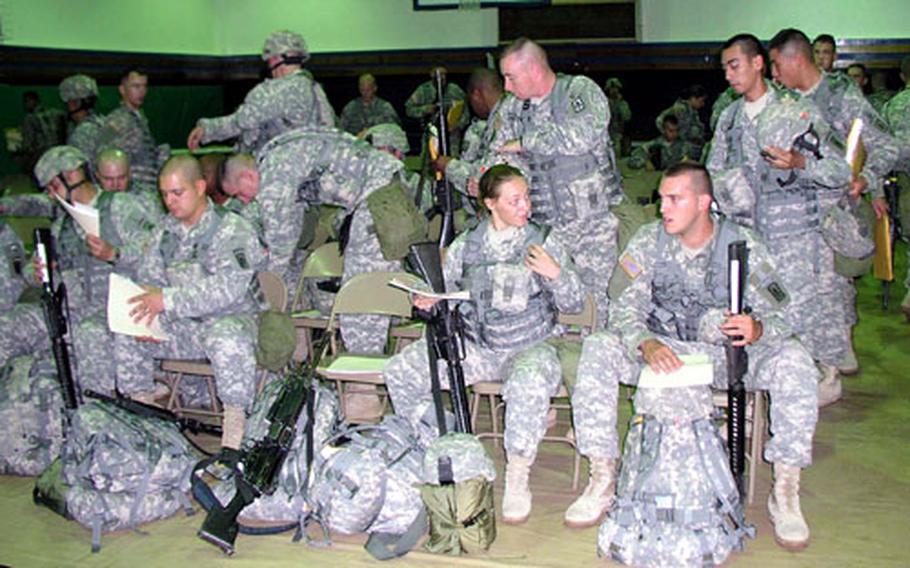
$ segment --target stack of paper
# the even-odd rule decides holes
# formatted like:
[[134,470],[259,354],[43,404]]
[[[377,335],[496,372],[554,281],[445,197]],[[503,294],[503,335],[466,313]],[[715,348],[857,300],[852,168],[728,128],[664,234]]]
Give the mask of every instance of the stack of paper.
[[129,314],[135,305],[128,302],[129,299],[145,293],[147,291],[129,279],[111,272],[109,280],[109,294],[107,306],[107,315],[109,327],[112,332],[137,337],[148,337],[159,340],[167,340],[168,336],[161,328],[157,316],[150,326],[142,323],[135,323]]
[[430,290],[428,286],[420,280],[413,283],[404,281],[397,278],[393,278],[389,281],[389,285],[412,293],[436,299],[448,300],[465,301],[470,300],[470,292],[466,290],[453,291],[444,293],[437,293]]
[[100,237],[100,230],[99,213],[96,208],[80,203],[70,204],[55,194],[55,196],[64,208],[82,228],[86,234]]
[[673,388],[703,385],[711,385],[713,381],[713,364],[708,354],[690,354],[677,356],[683,363],[682,367],[671,373],[656,373],[646,364],[642,370],[638,382],[638,387],[645,388]]

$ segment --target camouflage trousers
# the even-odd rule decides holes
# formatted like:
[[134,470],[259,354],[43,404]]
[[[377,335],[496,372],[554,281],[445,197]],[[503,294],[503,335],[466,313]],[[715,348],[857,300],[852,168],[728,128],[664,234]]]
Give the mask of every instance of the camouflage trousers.
[[[351,224],[349,238],[343,257],[343,268],[342,285],[356,275],[368,272],[401,270],[401,262],[385,260],[380,250],[380,246],[369,211],[365,204],[355,209]],[[340,332],[347,351],[355,353],[381,354],[385,350],[390,322],[389,316],[381,316],[356,314],[340,316]]]
[[[805,348],[797,340],[788,339],[783,341],[765,340],[747,348],[749,369],[744,380],[748,391],[765,390],[771,397],[770,418],[771,439],[765,447],[765,458],[770,462],[805,467],[811,464],[812,441],[818,416],[817,403],[817,388],[818,372]],[[600,331],[585,338],[572,400],[573,418],[579,451],[590,458],[619,458],[616,422],[619,382],[634,385],[645,362],[638,356],[633,360],[616,335]],[[686,342],[661,336],[660,341],[667,345],[677,354],[707,353],[714,363],[714,389],[727,390],[724,348],[720,346],[697,342]],[[673,398],[675,389],[666,389],[666,396]]]
[[603,329],[606,324],[609,300],[607,294],[609,278],[616,264],[618,256],[617,246],[618,220],[612,213],[604,212],[593,216],[562,225],[552,226],[553,234],[558,236],[568,249],[577,268],[586,291],[593,295],[597,310],[597,329]]
[[[109,355],[113,340],[113,335],[109,330],[104,309],[71,323],[71,334],[67,339],[70,343],[70,359],[74,376],[80,389],[91,390],[107,394],[114,393],[114,371]],[[42,306],[36,303],[22,303],[0,316],[0,365],[17,356],[33,354],[39,357],[53,358]]]
[[162,322],[162,326],[169,336],[169,340],[159,343],[142,341],[130,336],[115,334],[114,355],[118,388],[125,396],[154,390],[154,359],[208,359],[212,366],[219,398],[225,405],[247,407],[253,400],[256,388],[256,369],[255,348],[257,337],[256,317],[252,315],[230,315],[198,321],[186,319],[173,322]]
[[844,331],[847,317],[844,305],[843,278],[834,271],[834,252],[826,245],[818,232],[766,240],[770,251],[775,257],[778,271],[790,296],[790,301],[783,311],[783,316],[793,331],[809,352],[813,359],[828,365],[838,365],[847,352],[847,337]]
[[[544,342],[520,350],[506,351],[491,350],[465,341],[465,358],[462,362],[465,384],[470,385],[482,381],[503,382],[502,392],[505,408],[504,446],[509,455],[520,455],[532,459],[536,456],[538,444],[546,432],[550,400],[557,392],[561,381],[560,366],[555,347]],[[419,432],[421,419],[434,414],[426,338],[422,338],[406,348],[388,362],[383,373],[395,412],[409,420]],[[446,365],[442,362],[439,368],[440,384],[443,389],[449,389]]]

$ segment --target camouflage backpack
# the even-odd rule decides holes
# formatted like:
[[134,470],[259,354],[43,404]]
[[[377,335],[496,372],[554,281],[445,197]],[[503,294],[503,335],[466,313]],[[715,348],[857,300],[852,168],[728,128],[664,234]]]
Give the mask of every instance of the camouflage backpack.
[[0,475],[36,476],[46,469],[59,454],[63,438],[62,399],[61,390],[52,361],[25,356],[11,359],[8,365],[0,370],[0,423],[4,431],[0,439]]
[[684,387],[668,389],[639,388],[635,400],[637,414],[632,418],[627,436],[617,488],[617,498],[600,528],[598,536],[598,554],[628,565],[643,566],[711,566],[723,563],[732,551],[742,549],[745,536],[754,537],[754,529],[745,525],[743,510],[730,470],[727,455],[711,415],[713,408],[710,390],[706,387]]
[[[297,528],[306,510],[306,495],[312,479],[310,474],[311,466],[307,462],[307,426],[309,422],[307,412],[301,412],[291,448],[278,473],[279,478],[277,488],[271,495],[262,495],[244,509],[239,518],[241,532],[245,534],[267,534]],[[313,445],[316,450],[334,433],[340,420],[338,399],[334,391],[317,385],[312,392],[315,392],[313,430]],[[248,449],[265,436],[269,427],[268,414],[284,382],[275,380],[268,383],[257,397],[246,425],[242,447]],[[223,504],[230,502],[236,489],[232,479],[228,478],[214,488],[214,497]],[[242,524],[249,521],[283,522],[282,526],[264,530],[254,529]],[[197,477],[193,477],[194,494],[201,503],[206,504],[206,497],[200,497]],[[319,463],[319,454],[314,452],[314,460]]]
[[463,433],[450,433],[436,439],[428,446],[424,457],[422,477],[424,483],[420,487],[421,497],[426,507],[429,520],[429,538],[424,547],[432,553],[457,555],[487,550],[496,538],[495,513],[493,494],[493,481],[495,477],[495,467],[480,441],[474,435]]
[[33,494],[36,502],[45,505],[92,530],[92,551],[99,551],[102,532],[136,527],[141,524],[170,516],[182,507],[188,514],[192,514],[192,507],[186,494],[190,487],[190,474],[198,457],[190,444],[174,424],[154,418],[141,417],[108,403],[92,401],[81,405],[72,415],[60,458],[39,477]]
[[[312,519],[331,530],[344,534],[363,532],[372,533],[366,549],[376,557],[384,559],[402,555],[411,549],[426,531],[426,523],[419,491],[416,486],[420,479],[423,450],[418,437],[406,420],[390,414],[380,424],[353,426],[338,432],[323,450],[325,461],[318,470],[311,497],[313,509]],[[338,448],[330,445],[342,439],[348,440]],[[405,539],[400,538],[406,534],[410,537]]]

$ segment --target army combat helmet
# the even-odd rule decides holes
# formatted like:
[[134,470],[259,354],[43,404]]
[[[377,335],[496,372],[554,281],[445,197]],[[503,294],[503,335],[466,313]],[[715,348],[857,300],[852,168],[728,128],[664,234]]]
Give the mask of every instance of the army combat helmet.
[[376,124],[365,131],[363,138],[375,148],[390,148],[405,154],[409,151],[409,145],[406,134],[397,124],[391,123]]
[[[70,202],[70,196],[73,190],[88,181],[88,173],[85,168],[88,163],[88,159],[82,151],[72,146],[61,145],[50,148],[40,158],[34,167],[34,174],[41,188],[47,187],[54,178],[59,178],[66,188],[66,199]],[[85,174],[82,180],[73,185],[69,185],[62,173],[74,170],[82,167]]]
[[271,70],[278,66],[283,64],[300,65],[309,59],[309,51],[306,42],[300,34],[286,30],[274,32],[267,37],[264,43],[262,53],[262,59],[267,62],[271,56],[281,56],[280,62],[275,65],[270,67]]
[[73,109],[68,109],[68,113],[70,117],[83,110],[89,110],[93,108],[97,99],[99,93],[96,81],[93,78],[83,74],[75,74],[67,77],[60,82],[58,90],[61,100],[65,103],[72,101],[79,101],[79,106]]

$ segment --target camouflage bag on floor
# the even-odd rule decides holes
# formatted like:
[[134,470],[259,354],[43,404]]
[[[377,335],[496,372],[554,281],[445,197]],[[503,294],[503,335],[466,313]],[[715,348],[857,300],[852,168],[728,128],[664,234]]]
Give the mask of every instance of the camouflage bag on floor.
[[59,463],[50,467],[38,480],[34,494],[37,503],[46,505],[92,530],[92,551],[99,551],[102,533],[128,528],[173,515],[182,507],[190,515],[193,510],[186,493],[190,487],[190,474],[199,457],[174,424],[154,418],[141,417],[113,405],[93,400],[80,406],[72,415]]
[[[355,426],[339,431],[322,451],[325,460],[316,473],[311,499],[313,510],[311,518],[331,530],[344,534],[366,532],[389,535],[397,535],[407,532],[417,520],[423,509],[418,489],[413,485],[419,481],[423,450],[417,435],[405,419],[393,415],[385,417],[380,424]],[[425,522],[422,528],[414,528],[421,536],[425,531]],[[347,439],[341,446],[331,445]]]
[[625,442],[616,499],[598,532],[598,554],[624,564],[639,566],[711,566],[723,563],[731,552],[742,549],[745,536],[754,537],[754,529],[745,525],[743,509],[730,469],[726,452],[711,414],[714,408],[708,387],[658,388],[638,388],[635,401],[637,415],[633,416]]
[[[306,412],[301,412],[291,448],[279,470],[277,487],[272,495],[263,495],[244,508],[238,519],[241,523],[255,521],[282,522],[291,527],[296,527],[307,510],[306,497],[308,489],[312,484],[311,466],[307,462],[307,439],[306,430],[308,419]],[[313,431],[314,460],[318,465],[318,450],[337,429],[340,419],[338,399],[334,391],[318,385],[312,392],[315,392]],[[284,383],[278,380],[268,383],[257,397],[247,421],[242,445],[244,449],[249,449],[266,436],[269,426],[268,413]],[[214,487],[214,496],[224,505],[234,497],[235,485],[230,478]]]
[[421,497],[426,507],[429,520],[429,538],[424,547],[432,553],[459,555],[487,550],[496,538],[495,511],[493,496],[493,481],[495,477],[495,467],[480,441],[474,435],[462,433],[450,433],[435,440],[429,445],[424,456],[422,477],[424,482],[420,487]]
[[3,431],[0,441],[0,475],[36,476],[46,469],[59,454],[63,437],[62,398],[60,386],[52,361],[36,360],[31,356],[12,358],[8,365],[0,370],[0,427]]

